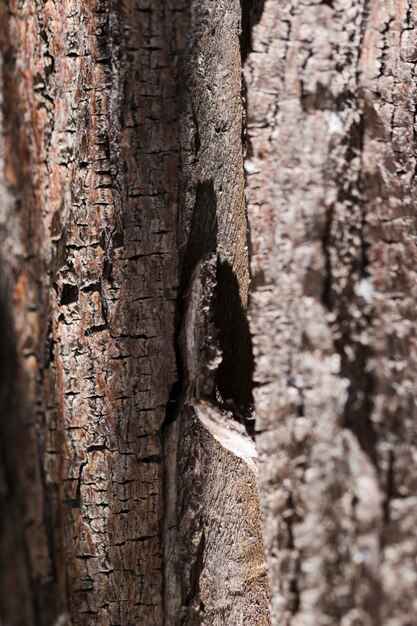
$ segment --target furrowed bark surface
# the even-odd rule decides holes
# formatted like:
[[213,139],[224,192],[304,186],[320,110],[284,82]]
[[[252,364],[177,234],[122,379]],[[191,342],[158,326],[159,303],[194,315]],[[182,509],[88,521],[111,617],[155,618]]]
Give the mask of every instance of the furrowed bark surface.
[[415,438],[416,332],[414,323],[416,302],[415,133],[416,2],[371,0],[277,2],[266,0],[259,24],[252,31],[252,51],[247,64],[249,157],[246,163],[252,254],[251,326],[255,359],[255,402],[260,460],[260,489],[265,543],[271,590],[273,624],[286,625],[404,625],[416,622],[416,455]]
[[0,381],[1,418],[0,483],[0,615],[6,625],[88,625],[269,623],[268,598],[255,476],[246,466],[213,439],[190,410],[179,406],[188,380],[179,349],[184,300],[193,268],[205,253],[213,254],[215,274],[207,304],[215,329],[211,350],[223,352],[223,361],[207,383],[240,410],[250,412],[252,359],[246,315],[248,292],[247,224],[243,196],[243,169],[240,28],[240,5],[144,0],[47,1],[12,0],[1,5],[2,91],[3,95],[1,207],[2,277],[0,295],[1,359],[7,363]]
[[178,143],[176,113],[176,61],[185,23],[185,7],[177,3],[137,1],[120,4],[109,2],[10,2],[2,7],[2,44],[4,63],[5,155],[7,184],[15,202],[11,217],[16,224],[10,248],[22,246],[21,255],[11,248],[7,259],[14,269],[14,295],[18,348],[25,384],[15,391],[26,398],[24,436],[28,448],[22,471],[24,549],[33,597],[31,619],[10,603],[15,591],[6,586],[3,600],[5,620],[13,624],[50,624],[67,613],[70,624],[162,624],[162,539],[160,528],[163,511],[160,431],[171,386],[176,376],[173,336],[177,276],[176,233],[176,180],[178,176]]
[[[0,5],[1,87],[0,186],[0,620],[10,626],[230,624],[309,626],[407,626],[417,621],[416,462],[416,216],[416,0],[202,0],[82,0],[7,0]],[[227,432],[251,448],[254,434],[260,459],[257,479],[252,456],[246,463],[218,441],[201,418],[215,414]],[[243,162],[245,157],[249,231],[245,206]]]

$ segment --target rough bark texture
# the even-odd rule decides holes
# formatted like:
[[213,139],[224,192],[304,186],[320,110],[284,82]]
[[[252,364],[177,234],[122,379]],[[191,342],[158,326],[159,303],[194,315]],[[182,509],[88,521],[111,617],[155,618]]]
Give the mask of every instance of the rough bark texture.
[[[167,625],[409,626],[417,621],[416,406],[417,339],[414,320],[417,294],[416,263],[416,0],[6,0],[0,4],[1,87],[0,186],[0,617],[5,626]],[[247,464],[208,426],[211,415],[237,446],[259,449],[258,480],[253,457]],[[249,231],[245,206],[243,162],[245,158]]]
[[[34,623],[52,624],[56,616],[67,611],[72,624],[162,624],[162,538],[159,532],[162,509],[161,426],[171,383],[175,380],[175,358],[172,339],[177,277],[175,245],[178,154],[175,65],[184,20],[177,3],[160,3],[58,2],[36,3],[8,2],[2,16],[4,72],[6,161],[7,184],[15,201],[12,215],[23,254],[13,253],[17,334],[26,387],[17,391],[26,398],[24,439],[28,444],[28,465],[24,464],[25,484],[19,483],[25,494],[24,535],[31,581]],[[5,615],[12,623],[29,623],[19,616],[6,608]],[[5,605],[11,593],[6,589]]]
[[[250,410],[251,359],[249,333],[245,316],[248,294],[248,261],[243,186],[242,113],[239,40],[240,4],[163,0],[90,1],[55,0],[10,0],[0,6],[3,98],[1,232],[3,285],[0,304],[2,376],[0,383],[1,411],[0,614],[6,625],[150,625],[185,623],[269,623],[267,590],[255,477],[243,464],[213,440],[188,409],[179,410],[187,379],[179,348],[184,296],[194,266],[206,251],[214,255],[217,295],[208,304],[218,323],[219,344],[225,359],[212,381],[224,397]],[[178,525],[174,546],[169,543],[170,501],[179,503],[173,514]],[[171,574],[171,561],[182,575],[179,588]],[[169,596],[170,584],[179,595]]]
[[[176,413],[166,432],[168,471],[176,485],[177,498],[165,522],[171,530],[167,554],[166,589],[166,624],[200,624],[202,619],[206,624],[268,624],[268,596],[255,476],[242,461],[237,459],[212,438],[198,421],[192,402],[205,398],[214,403],[219,397],[244,419],[251,414],[252,355],[246,311],[248,300],[248,261],[247,226],[244,200],[243,147],[242,143],[243,115],[240,40],[241,6],[236,2],[196,3],[192,6],[189,37],[181,74],[183,87],[180,94],[181,167],[179,244],[181,268],[177,309],[177,338],[179,346],[180,375]],[[192,326],[199,329],[190,345],[185,336]],[[209,275],[204,276],[204,259],[212,259]],[[216,368],[221,352],[222,362]]]
[[255,359],[255,401],[260,459],[260,486],[274,625],[404,625],[417,620],[416,527],[416,334],[414,321],[416,301],[415,137],[416,85],[415,1],[337,0],[331,2],[266,0],[260,21],[253,31],[253,49],[246,67],[250,153],[246,163],[252,254],[252,287],[251,322]]

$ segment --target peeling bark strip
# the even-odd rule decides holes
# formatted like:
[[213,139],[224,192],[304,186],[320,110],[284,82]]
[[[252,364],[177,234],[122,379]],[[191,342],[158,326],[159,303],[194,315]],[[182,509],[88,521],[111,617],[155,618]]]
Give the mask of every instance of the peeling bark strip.
[[260,489],[274,624],[311,625],[356,624],[397,626],[417,622],[416,535],[416,357],[416,229],[415,40],[417,5],[416,1],[348,0],[295,2],[266,0],[259,23],[252,33],[252,51],[247,64],[249,157],[246,163],[252,252],[251,328],[254,344],[258,451],[260,455]]
[[204,624],[253,624],[258,626],[269,625],[268,595],[257,490],[254,474],[243,461],[218,442],[202,424],[212,415],[230,420],[232,415],[243,423],[234,427],[251,428],[252,375],[253,363],[247,317],[249,265],[244,190],[242,133],[243,121],[240,35],[241,7],[238,1],[192,2],[189,35],[181,67],[180,115],[181,171],[179,216],[180,282],[177,307],[177,338],[179,379],[168,416],[165,433],[166,500],[165,533],[165,626]]
[[[190,373],[175,353],[182,299],[191,273],[205,251],[213,255],[216,295],[208,298],[208,314],[218,339],[223,361],[208,381],[234,415],[250,425],[252,357],[247,319],[248,277],[247,224],[244,203],[240,32],[241,10],[239,2],[177,2],[173,0],[47,0],[8,0],[0,5],[3,110],[0,232],[4,263],[0,274],[12,274],[11,295],[0,293],[0,323],[10,342],[0,353],[18,361],[17,376],[9,365],[7,379],[0,382],[0,501],[0,616],[11,626],[91,625],[234,624],[268,624],[268,596],[255,477],[243,463],[217,443],[188,408],[170,415]],[[197,387],[205,382],[201,360]],[[171,544],[170,514],[176,525]],[[210,349],[210,339],[203,334],[200,341]],[[163,485],[163,456],[168,481]],[[8,330],[14,317],[15,335]]]

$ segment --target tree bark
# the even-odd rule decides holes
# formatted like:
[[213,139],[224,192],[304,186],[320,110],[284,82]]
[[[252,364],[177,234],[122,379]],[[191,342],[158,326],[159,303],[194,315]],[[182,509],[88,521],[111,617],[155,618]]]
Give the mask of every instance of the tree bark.
[[261,20],[253,32],[253,50],[246,68],[249,107],[248,120],[251,154],[246,164],[252,253],[252,290],[251,323],[256,366],[254,375],[260,469],[260,487],[274,624],[308,625],[352,624],[395,625],[414,623],[416,619],[415,452],[415,253],[415,148],[415,2],[353,0],[328,2],[277,2],[265,0]]
[[[228,399],[249,410],[252,361],[247,321],[248,273],[247,226],[244,199],[239,3],[205,3],[138,0],[121,4],[107,1],[34,3],[27,1],[2,4],[4,193],[7,198],[2,210],[3,274],[7,281],[1,315],[14,317],[15,340],[4,348],[5,355],[17,353],[18,376],[8,367],[2,386],[12,399],[3,401],[1,426],[3,479],[1,566],[1,613],[6,624],[144,624],[207,623],[268,623],[268,597],[255,475],[202,428],[195,413],[183,402],[189,379],[180,349],[185,297],[194,267],[207,252],[215,256],[213,294],[207,303],[220,327],[211,349],[224,352],[223,367],[206,382]],[[16,434],[10,447],[10,424],[14,413]],[[239,358],[235,373],[229,365]]]
[[0,622],[12,626],[160,625],[405,626],[417,620],[415,397],[416,374],[415,305],[416,48],[414,38],[417,3],[413,0],[198,0],[82,0],[8,0],[0,5],[1,86],[0,160]]
[[[159,529],[163,503],[160,430],[170,387],[175,378],[175,358],[172,340],[177,264],[175,251],[176,195],[175,179],[178,171],[175,64],[183,20],[181,11],[172,12],[170,3],[112,3],[13,2],[3,6],[4,111],[6,181],[14,202],[11,219],[17,222],[13,233],[22,249],[21,256],[12,251],[7,260],[14,270],[14,292],[17,338],[24,387],[15,391],[25,397],[22,445],[28,445],[28,468],[23,461],[23,479],[18,481],[25,505],[22,522],[32,596],[33,623],[51,624],[68,614],[72,624],[162,623],[162,540]],[[15,623],[31,623],[6,607],[5,618]],[[6,589],[5,606],[11,593]]]

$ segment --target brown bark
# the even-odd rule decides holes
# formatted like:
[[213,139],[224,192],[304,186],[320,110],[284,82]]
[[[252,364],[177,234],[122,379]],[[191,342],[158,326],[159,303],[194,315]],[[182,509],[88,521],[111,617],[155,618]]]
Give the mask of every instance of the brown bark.
[[10,626],[229,624],[312,626],[404,626],[417,622],[415,448],[415,186],[416,156],[415,23],[417,8],[415,0],[188,0],[82,0],[8,0],[0,5],[1,85],[0,162],[0,620]]
[[[245,316],[248,294],[248,259],[243,184],[241,72],[239,36],[240,4],[180,3],[172,1],[16,2],[2,4],[1,26],[4,159],[4,190],[8,203],[2,211],[3,274],[9,276],[9,292],[2,300],[2,315],[12,315],[17,337],[4,352],[17,354],[19,375],[10,372],[2,387],[21,401],[17,409],[2,401],[2,460],[1,615],[7,624],[156,624],[242,622],[268,624],[268,601],[255,476],[206,432],[192,411],[182,405],[189,375],[182,360],[180,333],[184,315],[183,299],[194,267],[206,251],[215,256],[215,293],[208,304],[220,327],[212,349],[225,352],[220,371],[207,381],[213,397],[217,386],[223,397],[249,409],[251,364],[249,333]],[[11,415],[16,417],[16,445],[9,447]],[[235,371],[229,367],[235,357],[240,361]],[[171,540],[170,514],[176,529]]]
[[[244,463],[222,447],[200,424],[192,404],[205,397],[214,403],[216,392],[242,413],[250,412],[251,394],[252,357],[246,312],[248,300],[248,248],[244,190],[242,133],[243,123],[240,34],[241,8],[238,1],[195,4],[191,8],[190,30],[182,67],[183,88],[180,94],[180,139],[182,162],[180,193],[179,245],[181,266],[177,320],[182,382],[177,417],[168,427],[166,440],[170,453],[167,464],[169,474],[176,465],[177,496],[172,517],[168,514],[165,524],[172,529],[166,561],[167,624],[181,623],[234,624],[245,623],[268,624],[268,596],[255,476]],[[203,330],[194,347],[187,345],[184,335],[192,324],[194,300],[198,319],[194,324]],[[214,275],[205,277],[200,262],[207,258],[214,260]],[[209,363],[216,360],[220,349],[222,361],[218,370]]]
[[[23,518],[25,547],[33,592],[33,622],[49,624],[68,611],[71,624],[162,623],[162,538],[158,530],[162,513],[161,425],[170,387],[175,378],[175,360],[172,342],[177,263],[175,252],[176,188],[173,182],[178,174],[175,61],[184,22],[180,9],[172,13],[170,3],[134,3],[12,2],[3,7],[4,110],[6,182],[15,202],[16,238],[23,249],[20,257],[12,250],[8,262],[13,263],[16,324],[24,387],[15,391],[26,398],[25,441],[31,442],[20,485],[25,503],[32,501]],[[23,617],[6,609],[6,618],[14,623],[27,623]]]

